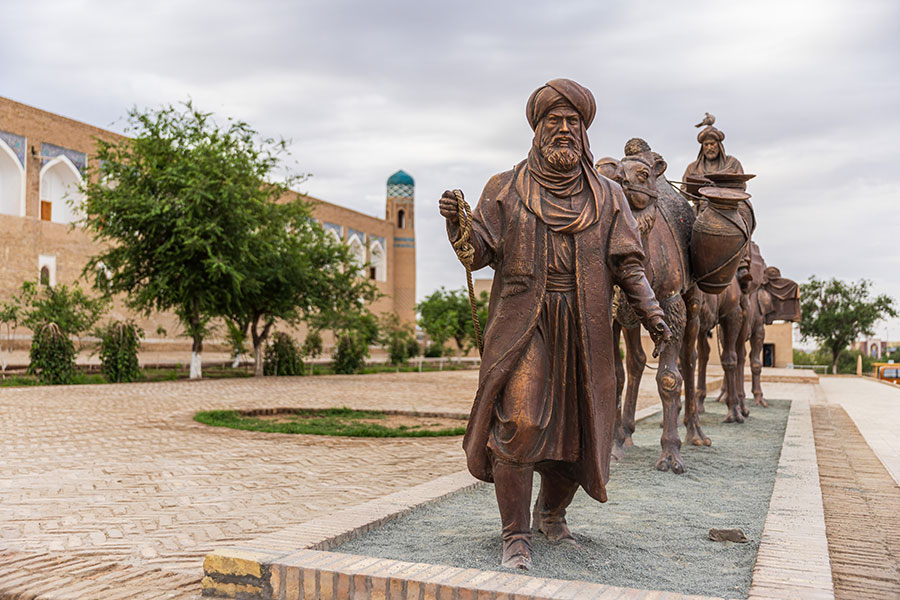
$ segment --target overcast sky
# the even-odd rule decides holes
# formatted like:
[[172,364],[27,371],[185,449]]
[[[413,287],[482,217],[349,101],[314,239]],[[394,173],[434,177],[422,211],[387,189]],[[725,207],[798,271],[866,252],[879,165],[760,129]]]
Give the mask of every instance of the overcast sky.
[[[620,156],[626,139],[642,136],[669,162],[668,178],[677,180],[699,149],[694,126],[708,110],[726,136],[724,147],[758,177],[749,183],[759,224],[754,236],[767,262],[801,283],[810,276],[873,279],[876,290],[900,298],[900,5],[894,0],[721,2],[473,1],[436,2],[180,0],[132,1],[5,1],[0,95],[115,131],[123,131],[125,111],[192,98],[201,109],[245,120],[265,135],[291,139],[295,170],[314,174],[299,191],[382,218],[386,177],[401,168],[416,178],[417,290],[420,298],[439,286],[462,287],[465,275],[447,242],[435,204],[443,189],[462,188],[473,206],[487,178],[525,158],[532,134],[523,114],[531,91],[553,77],[570,77],[593,90],[599,111],[589,132],[594,157]],[[900,339],[900,319],[879,324],[876,336]]]

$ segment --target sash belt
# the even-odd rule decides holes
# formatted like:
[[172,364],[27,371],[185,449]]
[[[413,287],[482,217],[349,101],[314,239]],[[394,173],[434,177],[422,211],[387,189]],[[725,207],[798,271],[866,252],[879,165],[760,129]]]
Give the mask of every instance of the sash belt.
[[575,291],[576,287],[575,273],[563,273],[548,271],[546,290],[549,292],[570,292]]

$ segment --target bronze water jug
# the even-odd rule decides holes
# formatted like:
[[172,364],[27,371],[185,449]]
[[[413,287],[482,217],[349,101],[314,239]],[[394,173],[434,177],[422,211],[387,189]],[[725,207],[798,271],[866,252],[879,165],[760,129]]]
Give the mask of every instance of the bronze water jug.
[[755,220],[751,206],[747,201],[751,195],[738,189],[709,186],[701,188],[698,193],[705,198],[692,230],[691,245],[691,260],[693,271],[698,287],[706,293],[717,294],[725,290],[734,276],[747,250]]

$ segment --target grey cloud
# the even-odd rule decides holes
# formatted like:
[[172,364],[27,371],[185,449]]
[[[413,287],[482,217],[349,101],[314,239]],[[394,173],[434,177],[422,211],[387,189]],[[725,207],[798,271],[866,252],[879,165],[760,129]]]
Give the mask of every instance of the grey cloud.
[[757,235],[767,259],[800,281],[811,274],[874,278],[882,289],[900,298],[889,241],[895,239],[898,220],[889,211],[899,192],[900,82],[896,58],[900,53],[900,5],[886,0],[862,3],[777,1],[747,3],[565,2],[462,1],[453,3],[317,1],[207,2],[44,2],[18,4],[11,10],[0,94],[75,118],[117,130],[129,106],[150,106],[192,98],[203,108],[250,121],[263,135],[290,138],[297,170],[315,174],[301,189],[319,197],[371,214],[382,215],[385,178],[400,167],[416,177],[420,298],[439,285],[462,286],[462,271],[444,240],[443,224],[433,205],[444,188],[461,187],[473,204],[488,177],[524,158],[532,136],[524,118],[524,103],[534,88],[552,77],[569,76],[589,86],[598,98],[598,115],[590,131],[594,156],[620,155],[625,139],[642,135],[669,161],[668,177],[677,180],[698,149],[693,124],[709,110],[726,133],[725,148],[759,176],[749,186],[761,218]]

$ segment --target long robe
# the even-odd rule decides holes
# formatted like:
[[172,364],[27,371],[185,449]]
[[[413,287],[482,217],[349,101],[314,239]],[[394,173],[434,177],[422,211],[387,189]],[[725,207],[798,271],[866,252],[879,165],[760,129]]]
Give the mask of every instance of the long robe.
[[[644,322],[662,313],[643,271],[644,255],[637,226],[620,186],[601,176],[597,219],[591,226],[574,234],[575,318],[579,334],[576,346],[584,373],[580,380],[580,460],[574,464],[573,474],[588,494],[605,503],[616,404],[614,357],[615,347],[612,334],[612,286],[617,283]],[[535,331],[546,293],[548,266],[548,225],[529,209],[523,196],[529,193],[529,187],[515,184],[526,165],[524,161],[511,170],[494,176],[487,184],[473,215],[472,245],[475,251],[473,270],[489,265],[496,271],[492,287],[478,388],[463,442],[469,470],[478,480],[493,481],[490,452],[487,447],[495,412],[494,404]]]

